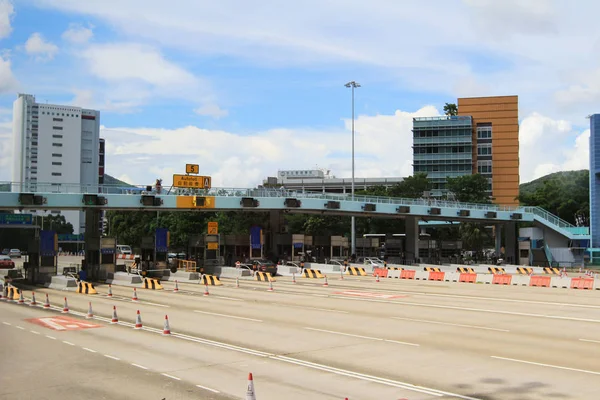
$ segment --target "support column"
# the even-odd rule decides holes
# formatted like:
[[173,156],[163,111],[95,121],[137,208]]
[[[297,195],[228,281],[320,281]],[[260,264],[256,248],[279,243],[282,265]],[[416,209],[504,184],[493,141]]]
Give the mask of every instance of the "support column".
[[517,227],[515,222],[510,222],[505,225],[505,246],[506,264],[518,264],[517,251],[518,246],[517,243]]
[[495,227],[495,252],[496,256],[500,257],[502,245],[502,225],[500,224],[496,224]]
[[281,211],[274,210],[269,212],[270,215],[269,222],[270,233],[269,248],[273,255],[279,257],[279,250],[277,245],[278,241],[277,240],[278,236],[283,232],[284,224],[283,215]]
[[414,260],[414,262],[417,262],[419,257],[419,228],[418,223],[419,219],[416,217],[407,217],[405,225],[406,227],[405,234],[406,232],[405,241],[405,258],[408,263],[410,260]]
[[88,279],[92,280],[96,280],[99,278],[100,258],[100,229],[101,211],[93,209],[85,209],[85,226],[84,239],[85,253],[84,262],[82,262],[82,268],[85,268],[87,273]]

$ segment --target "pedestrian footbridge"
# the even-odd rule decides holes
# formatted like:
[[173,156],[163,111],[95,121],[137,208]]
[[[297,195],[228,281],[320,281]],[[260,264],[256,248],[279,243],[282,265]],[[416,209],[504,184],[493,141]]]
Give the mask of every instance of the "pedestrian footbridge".
[[476,204],[437,200],[360,196],[344,194],[318,193],[265,188],[251,189],[223,188],[162,190],[159,194],[148,187],[118,187],[106,185],[94,186],[37,184],[34,190],[22,190],[22,185],[13,183],[5,184],[0,183],[0,187],[13,189],[0,193],[0,210],[78,210],[97,209],[114,210],[217,211],[283,211],[293,213],[341,215],[353,215],[359,217],[414,218],[427,221],[483,222],[487,223],[532,222],[554,231],[571,240],[590,240],[589,227],[577,227],[538,207],[516,207],[487,204]]

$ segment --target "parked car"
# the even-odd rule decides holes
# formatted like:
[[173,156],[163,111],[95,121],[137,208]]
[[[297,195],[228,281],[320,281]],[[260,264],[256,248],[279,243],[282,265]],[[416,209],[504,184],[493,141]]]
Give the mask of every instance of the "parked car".
[[4,249],[3,249],[1,254],[4,255],[8,255],[10,251],[10,249],[6,248]]
[[22,255],[20,250],[18,249],[11,249],[8,255],[9,255],[10,258],[21,258]]
[[14,262],[9,256],[5,255],[0,255],[0,269],[11,269],[15,268],[15,264]]
[[252,260],[252,266],[255,271],[266,272],[271,273],[272,277],[277,275],[277,265],[270,260],[264,259],[258,259],[256,260]]

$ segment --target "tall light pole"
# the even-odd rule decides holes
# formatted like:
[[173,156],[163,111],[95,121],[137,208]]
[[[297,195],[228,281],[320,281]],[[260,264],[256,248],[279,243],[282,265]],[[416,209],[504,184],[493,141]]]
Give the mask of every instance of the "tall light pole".
[[[344,87],[351,88],[352,94],[352,169],[351,192],[352,200],[354,200],[355,182],[355,129],[354,127],[355,121],[354,112],[355,114],[354,99],[354,89],[362,86],[354,81],[346,83]],[[355,216],[351,216],[351,255],[356,254],[356,241],[355,220]]]

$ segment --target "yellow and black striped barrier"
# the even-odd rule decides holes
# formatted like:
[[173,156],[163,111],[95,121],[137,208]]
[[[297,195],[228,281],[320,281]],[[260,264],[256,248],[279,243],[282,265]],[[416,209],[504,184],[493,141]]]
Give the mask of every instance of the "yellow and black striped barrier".
[[436,267],[424,267],[424,270],[430,272],[441,272],[440,268]]
[[504,268],[496,267],[489,267],[488,270],[490,272],[493,274],[504,274],[505,272]]
[[203,284],[206,285],[216,286],[220,286],[223,284],[222,283],[217,276],[211,275],[202,275],[202,277],[201,279]]
[[529,275],[533,273],[533,269],[529,267],[517,267],[517,273],[523,275]]
[[82,281],[78,281],[76,293],[87,294],[97,294],[97,292],[93,284],[88,282]]
[[348,275],[363,276],[367,276],[367,274],[364,268],[360,267],[348,267],[346,273]]
[[9,300],[19,301],[21,290],[13,286],[8,286],[7,297],[8,301]]
[[255,274],[255,280],[257,281],[270,282],[274,282],[277,280],[268,272],[263,272],[257,271]]
[[162,285],[161,284],[159,279],[151,278],[144,278],[143,283],[145,289],[157,290],[161,290],[164,289]]
[[404,268],[402,267],[384,267],[388,270],[404,270]]
[[474,269],[469,267],[457,267],[457,272],[464,273],[475,273]]
[[320,270],[312,269],[304,269],[303,274],[304,277],[307,278],[324,278],[324,276],[321,272]]
[[559,268],[551,267],[544,267],[543,270],[548,274],[553,274],[560,275],[560,270]]

